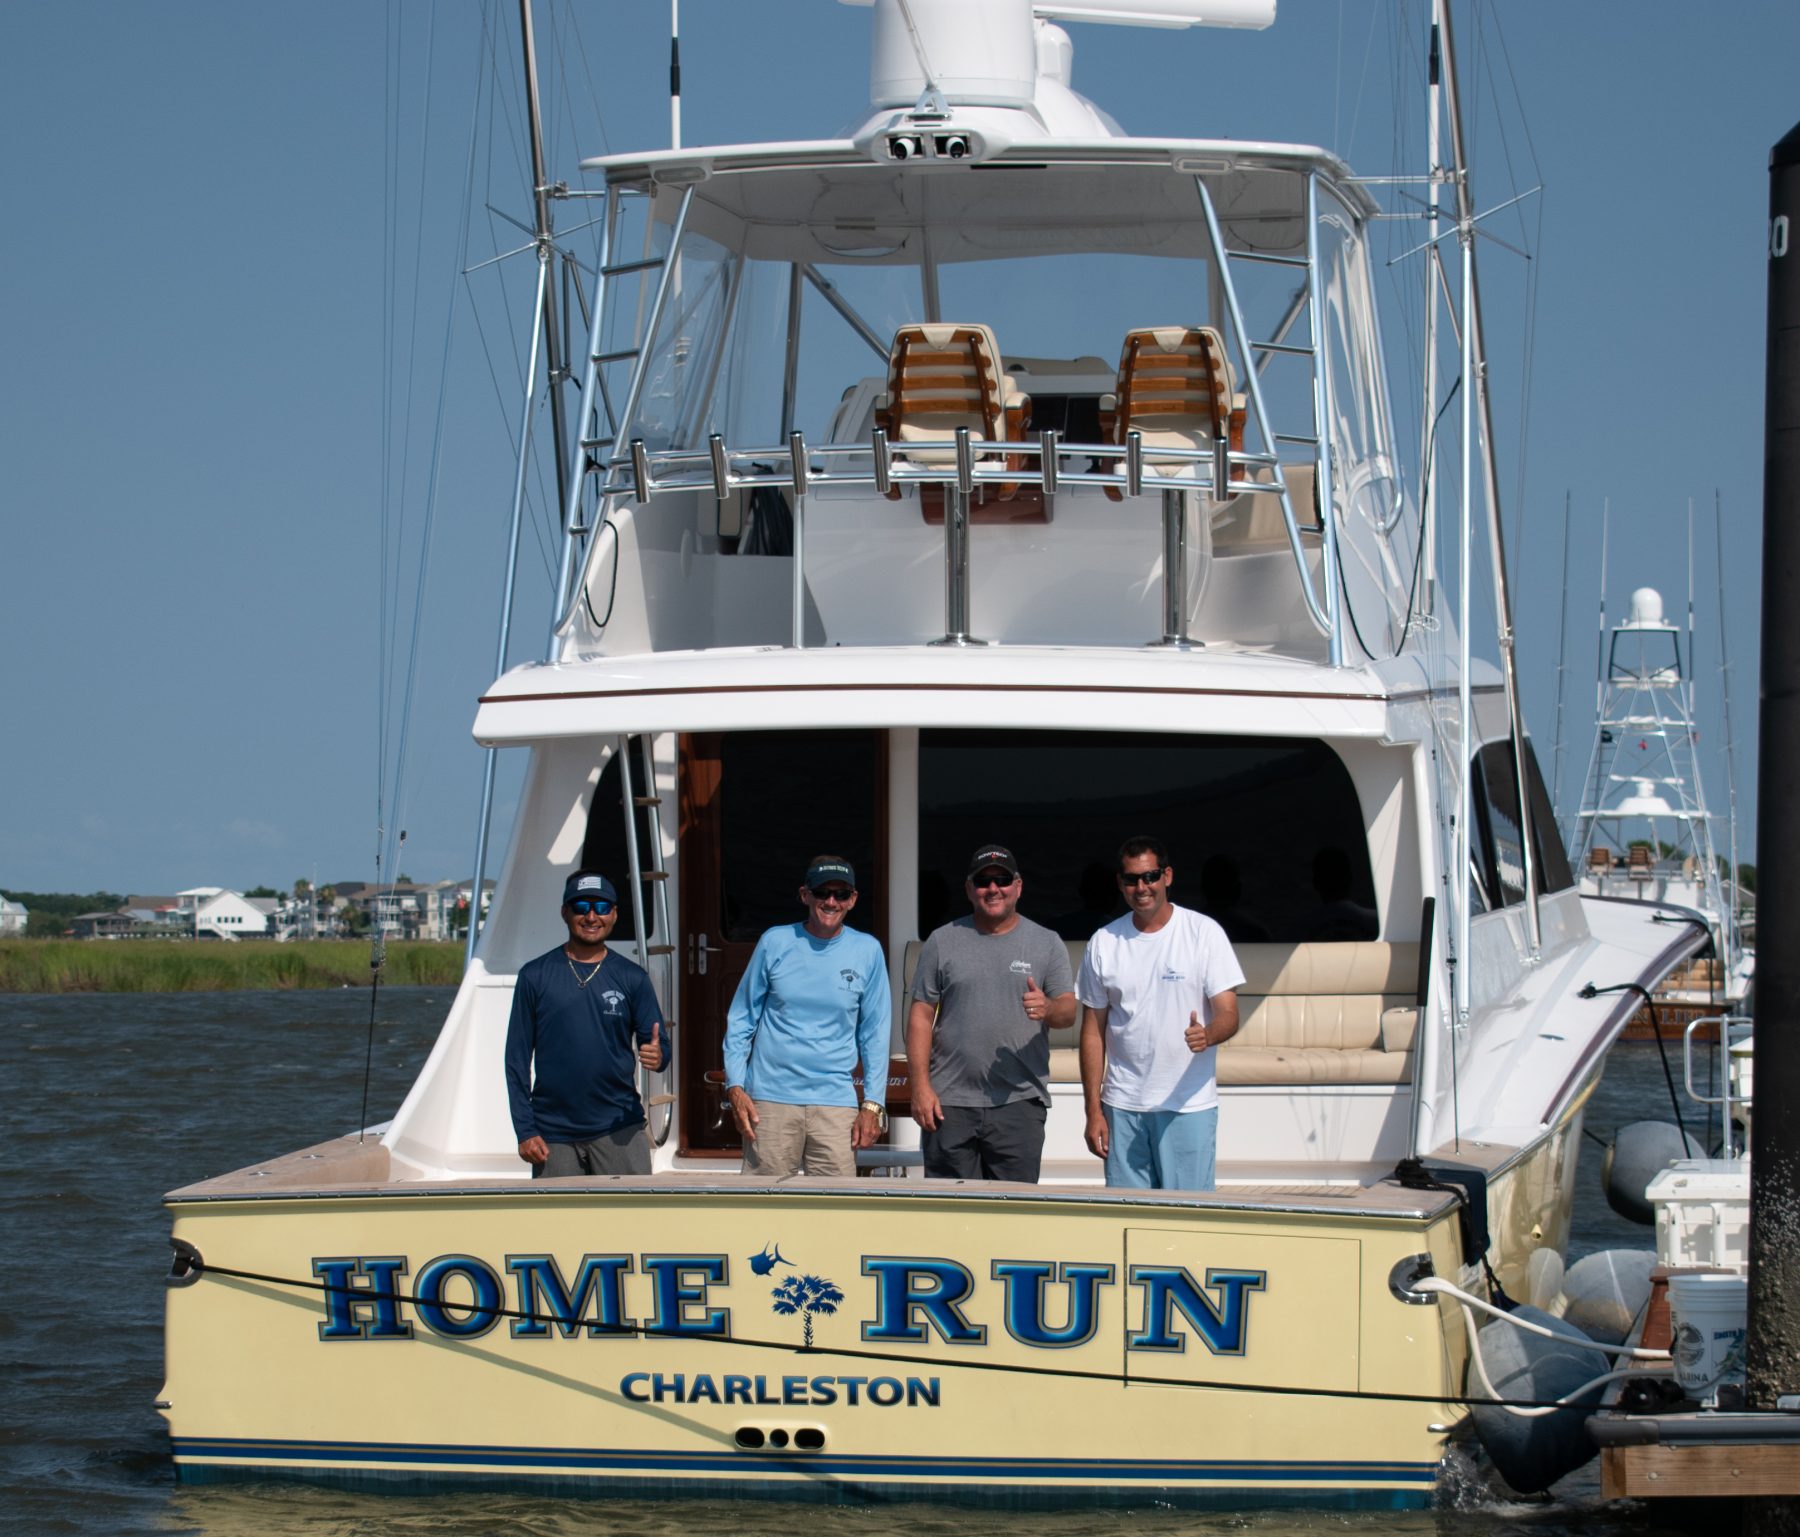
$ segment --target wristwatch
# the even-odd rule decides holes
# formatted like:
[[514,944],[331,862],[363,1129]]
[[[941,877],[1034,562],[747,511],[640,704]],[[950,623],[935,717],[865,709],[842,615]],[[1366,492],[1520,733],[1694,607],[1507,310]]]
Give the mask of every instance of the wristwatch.
[[870,1099],[865,1099],[861,1104],[861,1110],[874,1115],[880,1127],[885,1129],[888,1123],[888,1115],[884,1104]]

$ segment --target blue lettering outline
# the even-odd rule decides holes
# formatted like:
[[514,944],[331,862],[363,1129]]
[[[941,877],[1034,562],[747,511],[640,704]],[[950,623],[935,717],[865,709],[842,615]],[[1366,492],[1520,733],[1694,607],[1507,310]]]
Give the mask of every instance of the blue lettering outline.
[[[1079,1347],[1095,1337],[1099,1319],[1098,1287],[1114,1283],[1115,1267],[1109,1263],[1050,1262],[994,1260],[991,1267],[992,1277],[1005,1283],[1004,1321],[1007,1333],[1018,1342],[1035,1348],[1066,1349]],[[1059,1330],[1045,1326],[1045,1290],[1054,1273],[1054,1282],[1071,1286],[1068,1322]],[[1021,1283],[1028,1278],[1034,1283],[1029,1296],[1031,1312],[1028,1319],[1024,1311],[1028,1293]]]
[[1186,1352],[1186,1333],[1177,1334],[1172,1328],[1171,1302],[1178,1307],[1213,1355],[1240,1356],[1246,1354],[1248,1325],[1247,1292],[1266,1290],[1266,1271],[1209,1267],[1205,1273],[1205,1287],[1221,1291],[1221,1303],[1217,1308],[1195,1283],[1190,1272],[1183,1266],[1132,1265],[1127,1283],[1144,1287],[1144,1326],[1141,1332],[1127,1336],[1127,1349],[1179,1354]]
[[[313,1257],[310,1271],[330,1288],[323,1293],[327,1316],[316,1326],[321,1341],[364,1340],[403,1340],[413,1338],[412,1324],[401,1317],[398,1278],[408,1273],[408,1259],[404,1256]],[[374,1308],[375,1316],[365,1321],[357,1317],[357,1308]],[[365,1287],[352,1284],[354,1276],[366,1276],[370,1283]]]
[[[420,1321],[433,1333],[448,1339],[471,1340],[486,1334],[499,1323],[504,1290],[498,1273],[485,1261],[473,1256],[452,1253],[435,1257],[423,1267],[416,1278],[414,1307]],[[468,1303],[449,1302],[443,1297],[443,1283],[450,1275],[464,1275],[469,1281],[474,1295]],[[452,1312],[466,1312],[469,1316],[459,1320],[451,1316]]]
[[[572,1339],[580,1329],[589,1337],[635,1337],[635,1323],[624,1311],[623,1276],[634,1273],[634,1255],[584,1253],[572,1293],[553,1254],[504,1255],[505,1269],[516,1277],[519,1311],[535,1316],[511,1321],[510,1334],[514,1339],[549,1338],[552,1323],[565,1339]],[[593,1319],[582,1320],[591,1293],[595,1303]],[[537,1305],[541,1292],[544,1308]]]
[[[689,1307],[706,1305],[708,1285],[730,1285],[729,1257],[721,1253],[707,1254],[646,1254],[640,1257],[644,1274],[653,1278],[654,1311],[646,1330],[651,1333],[672,1336],[707,1336],[730,1337],[730,1308],[709,1308],[702,1320],[687,1317]],[[687,1279],[690,1271],[703,1277],[697,1285]]]
[[[950,1345],[985,1344],[987,1326],[970,1324],[957,1305],[973,1293],[974,1274],[958,1262],[949,1259],[879,1255],[861,1257],[861,1274],[877,1279],[877,1318],[860,1326],[863,1341],[925,1342],[928,1338],[924,1323],[914,1322],[915,1311]],[[913,1288],[910,1278],[923,1273],[938,1283],[933,1291],[922,1293]]]

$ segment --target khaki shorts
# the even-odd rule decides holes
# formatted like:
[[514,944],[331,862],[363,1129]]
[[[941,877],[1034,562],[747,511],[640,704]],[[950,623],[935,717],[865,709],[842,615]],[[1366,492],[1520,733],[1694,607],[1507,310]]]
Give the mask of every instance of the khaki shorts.
[[769,1177],[784,1177],[801,1172],[822,1177],[854,1177],[857,1169],[850,1135],[858,1114],[855,1108],[830,1106],[801,1106],[753,1100],[759,1118],[754,1141],[745,1140],[743,1151],[743,1173]]

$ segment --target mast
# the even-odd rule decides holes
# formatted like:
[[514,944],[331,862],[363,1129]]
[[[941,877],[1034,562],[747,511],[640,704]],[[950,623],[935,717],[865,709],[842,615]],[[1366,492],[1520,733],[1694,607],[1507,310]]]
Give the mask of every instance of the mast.
[[[1531,955],[1540,953],[1542,941],[1526,745],[1516,674],[1515,635],[1505,561],[1505,550],[1493,445],[1492,413],[1481,319],[1479,287],[1473,256],[1474,214],[1463,134],[1452,28],[1448,4],[1439,0],[1444,90],[1452,143],[1459,237],[1464,252],[1463,323],[1466,362],[1464,389],[1473,388],[1480,423],[1481,457],[1488,523],[1498,638],[1512,743],[1526,893],[1525,910]],[[1466,503],[1470,487],[1465,479],[1462,492]],[[1465,438],[1465,461],[1470,448]]]
[[[1551,797],[1553,808],[1561,806],[1561,777],[1565,746],[1564,727],[1565,671],[1567,636],[1568,580],[1572,495],[1566,489],[1565,496],[1564,530],[1557,677],[1557,703]],[[1568,838],[1559,830],[1565,844]]]
[[1720,493],[1715,488],[1715,538],[1717,557],[1718,584],[1721,595],[1719,610],[1721,691],[1724,717],[1727,782],[1729,868],[1724,896],[1725,910],[1722,928],[1731,954],[1721,959],[1729,983],[1737,947],[1739,903],[1739,865],[1734,723],[1732,719],[1727,642],[1726,608],[1722,596],[1724,590],[1722,514]]
[[[544,269],[552,266],[556,255],[550,201],[553,192],[546,174],[531,0],[519,0],[532,167],[537,257]],[[566,500],[567,463],[559,386],[567,379],[557,320],[555,284],[546,280],[541,289],[541,310],[549,391],[548,402],[552,428],[559,508]]]

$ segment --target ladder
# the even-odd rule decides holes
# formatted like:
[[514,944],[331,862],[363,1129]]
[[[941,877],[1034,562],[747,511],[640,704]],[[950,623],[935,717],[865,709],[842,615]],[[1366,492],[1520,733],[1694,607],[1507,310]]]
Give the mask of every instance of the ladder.
[[[664,862],[664,836],[652,734],[618,737],[615,748],[620,766],[621,795],[633,905],[634,939],[638,964],[648,972],[655,960],[658,974],[652,977],[659,999],[667,1008],[677,996],[679,980],[673,961],[676,951],[668,888],[670,874]],[[653,1146],[663,1147],[674,1124],[674,1055],[676,1043],[676,1019],[665,1016],[662,1031],[668,1067],[658,1074],[639,1067],[640,1090],[646,1109]],[[637,811],[646,810],[650,861],[646,863],[638,836]],[[644,794],[638,794],[632,759],[633,742],[641,749]],[[662,942],[650,944],[652,935]],[[648,1113],[661,1110],[660,1118]]]

